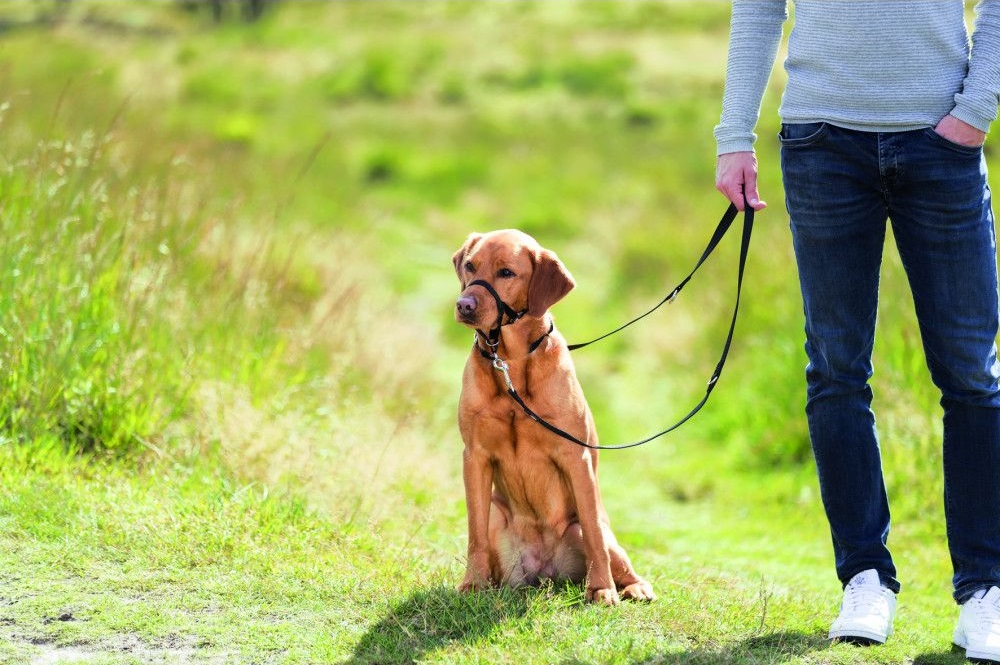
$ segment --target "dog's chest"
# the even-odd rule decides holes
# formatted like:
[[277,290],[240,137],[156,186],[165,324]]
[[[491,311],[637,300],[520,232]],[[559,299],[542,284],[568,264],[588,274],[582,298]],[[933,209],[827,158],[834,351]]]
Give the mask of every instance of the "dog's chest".
[[546,430],[531,419],[512,402],[508,404],[491,404],[489,408],[470,410],[460,415],[460,424],[465,440],[489,451],[492,457],[516,460],[531,461],[550,446]]
[[494,472],[493,477],[494,489],[506,502],[514,515],[525,515],[535,520],[549,523],[551,516],[564,516],[572,502],[569,479],[555,459],[545,451],[526,443],[515,449],[508,449],[505,453],[494,456],[493,461]]
[[[551,468],[552,460],[560,458],[564,447],[570,444],[530,417],[507,392],[506,384],[492,366],[474,355],[467,367],[459,409],[459,425],[466,444],[487,452],[493,460],[514,472],[533,469],[538,462],[547,463]],[[510,376],[518,393],[540,417],[556,426],[581,436],[587,436],[587,415],[585,401],[578,399],[579,387],[567,374],[570,368],[551,359],[547,362],[511,363]]]

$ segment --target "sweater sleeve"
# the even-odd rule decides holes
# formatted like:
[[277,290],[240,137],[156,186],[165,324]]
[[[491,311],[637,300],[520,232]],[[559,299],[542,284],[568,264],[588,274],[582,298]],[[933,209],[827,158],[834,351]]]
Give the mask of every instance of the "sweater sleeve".
[[[714,132],[717,144],[717,154],[752,150],[757,137],[754,132],[759,116],[764,91],[776,58],[782,35],[782,25],[787,17],[787,0],[733,0],[725,87],[720,124],[716,126]],[[996,5],[1000,0],[992,0]]]
[[983,131],[989,131],[990,123],[997,118],[998,106],[1000,102],[1000,0],[980,0],[976,8],[977,18],[972,39],[972,48],[968,73],[961,92],[955,95],[955,107],[950,114]]

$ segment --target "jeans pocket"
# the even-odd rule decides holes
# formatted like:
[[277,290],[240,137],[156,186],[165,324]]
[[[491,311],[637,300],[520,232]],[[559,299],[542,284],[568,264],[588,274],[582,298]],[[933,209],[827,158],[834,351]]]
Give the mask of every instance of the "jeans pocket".
[[804,147],[816,144],[824,138],[829,132],[829,123],[821,122],[815,123],[783,123],[778,137],[782,148],[789,148]]
[[983,150],[983,146],[970,146],[956,143],[939,134],[932,128],[928,127],[923,130],[923,134],[935,144],[950,150],[966,155],[974,155],[978,156]]

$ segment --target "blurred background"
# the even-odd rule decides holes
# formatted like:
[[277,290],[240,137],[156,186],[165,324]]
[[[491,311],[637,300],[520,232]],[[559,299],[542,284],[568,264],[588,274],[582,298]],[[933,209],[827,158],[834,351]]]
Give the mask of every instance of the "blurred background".
[[[696,1],[381,2],[9,0],[0,4],[0,432],[4,446],[37,461],[66,451],[127,466],[206,456],[236,476],[291,491],[342,523],[385,528],[415,520],[460,553],[464,510],[455,409],[471,335],[451,317],[458,286],[449,258],[471,231],[519,227],[559,254],[577,280],[577,289],[554,309],[559,327],[570,342],[589,340],[657,303],[693,266],[726,206],[714,189],[714,140],[724,82],[729,3]],[[759,128],[762,195],[770,207],[758,217],[734,348],[720,384],[704,412],[677,432],[638,450],[601,457],[611,502],[635,499],[624,479],[642,479],[642,496],[654,501],[760,501],[819,510],[805,425],[801,311],[777,165],[777,108],[784,75],[778,65],[766,95]],[[631,442],[673,423],[699,400],[721,348],[734,299],[738,237],[732,234],[675,303],[634,327],[573,357],[605,443]],[[893,507],[914,528],[940,532],[940,427],[936,393],[928,378],[904,280],[891,241],[887,247],[876,358],[876,402]]]

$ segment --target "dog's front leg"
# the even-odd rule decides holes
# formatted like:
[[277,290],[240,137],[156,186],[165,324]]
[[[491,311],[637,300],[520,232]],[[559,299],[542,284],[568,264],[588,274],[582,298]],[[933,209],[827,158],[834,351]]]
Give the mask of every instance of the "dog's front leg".
[[582,529],[583,544],[587,561],[587,600],[606,605],[615,605],[619,603],[619,596],[611,571],[611,563],[604,532],[601,525],[600,501],[596,475],[589,451],[584,451],[582,455],[573,462],[570,477],[578,514],[578,519]]
[[458,588],[460,592],[468,592],[489,587],[495,581],[491,579],[490,568],[489,517],[492,493],[493,467],[486,452],[466,444],[463,455],[463,476],[467,507],[468,533],[467,567],[464,579]]

